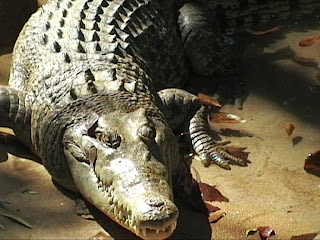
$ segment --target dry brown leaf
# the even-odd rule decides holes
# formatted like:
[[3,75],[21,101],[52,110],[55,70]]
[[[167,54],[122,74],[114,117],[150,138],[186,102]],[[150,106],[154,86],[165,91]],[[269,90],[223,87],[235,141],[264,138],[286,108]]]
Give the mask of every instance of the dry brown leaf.
[[257,230],[259,233],[260,238],[264,240],[270,239],[268,238],[271,236],[276,235],[276,234],[275,230],[268,226],[261,226],[257,228]]
[[230,146],[226,146],[225,149],[228,153],[235,157],[239,158],[243,160],[248,161],[248,157],[250,153],[251,152],[245,152],[244,150],[248,149],[245,147],[238,147]]
[[282,26],[276,26],[278,27],[274,27],[274,28],[262,31],[256,31],[248,29],[246,30],[249,34],[254,35],[263,35],[268,34],[279,31],[280,30],[282,30],[280,29],[284,27]]
[[223,196],[220,192],[220,191],[215,188],[215,187],[205,183],[199,182],[199,187],[201,192],[202,198],[205,201],[214,201],[225,202],[229,202],[229,199]]
[[218,211],[221,209],[219,207],[215,206],[212,205],[206,202],[205,201],[205,205],[209,213]]
[[214,223],[216,222],[226,215],[226,213],[224,212],[213,212],[215,213],[211,213],[210,212],[209,217],[208,219],[210,223]]
[[291,135],[295,128],[294,124],[291,122],[289,122],[285,124],[284,128],[288,136],[292,136]]
[[299,42],[299,46],[305,47],[310,46],[311,46],[316,43],[320,41],[320,37],[307,37],[307,38],[302,40]]
[[211,97],[205,94],[201,93],[199,93],[198,96],[198,98],[201,104],[210,106],[217,107],[221,108],[222,107],[220,103]]
[[209,115],[210,122],[215,123],[226,123],[231,124],[238,123],[242,123],[246,122],[246,120],[236,115],[228,113],[223,112],[219,112],[217,113],[213,113]]
[[308,155],[307,159],[305,159],[305,161],[304,170],[308,172],[309,173],[313,174],[320,177],[320,151],[317,151],[313,153]]

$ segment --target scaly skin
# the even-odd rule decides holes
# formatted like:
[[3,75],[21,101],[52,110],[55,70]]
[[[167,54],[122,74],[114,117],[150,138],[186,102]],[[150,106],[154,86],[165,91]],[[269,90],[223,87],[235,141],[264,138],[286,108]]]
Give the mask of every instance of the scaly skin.
[[320,7],[320,2],[316,0],[247,0],[243,1],[235,0],[226,0],[222,1],[218,0],[196,0],[203,5],[209,17],[215,24],[219,21],[222,29],[226,35],[231,35],[237,32],[241,32],[251,27],[259,25],[262,26],[271,21],[278,22],[289,18],[302,16],[303,15],[309,15]]
[[[161,90],[165,87],[174,87],[182,84],[188,75],[188,67],[176,23],[176,8],[180,6],[176,1],[140,0],[52,0],[36,12],[26,24],[19,37],[14,49],[9,87],[0,86],[0,125],[13,128],[16,136],[33,150],[42,160],[44,165],[55,181],[67,188],[79,192],[90,202],[107,215],[126,228],[145,239],[163,239],[169,237],[175,228],[179,211],[173,202],[173,186],[184,186],[179,182],[171,182],[175,179],[191,183],[190,171],[183,162],[173,131],[189,122],[195,151],[202,156],[204,163],[214,162],[227,169],[229,159],[235,160],[222,149],[218,148],[206,131],[204,110],[195,96],[182,90],[172,88]],[[245,164],[242,160],[237,159],[241,166]],[[200,133],[201,139],[195,138]]]
[[[219,73],[235,74],[239,62],[221,39],[222,32],[213,32],[203,10],[193,2],[182,5],[178,1],[142,0],[52,0],[32,16],[22,31],[15,45],[9,87],[0,86],[0,125],[14,129],[16,136],[37,154],[55,181],[67,188],[80,193],[100,210],[120,224],[144,239],[165,239],[174,231],[179,212],[173,201],[173,188],[177,186],[187,191],[191,181],[190,172],[181,155],[173,131],[188,125],[192,146],[205,165],[213,162],[229,170],[229,160],[239,165],[246,165],[244,161],[230,155],[208,135],[206,120],[206,109],[200,105],[196,96],[176,88],[163,89],[181,85],[188,76],[188,65],[184,54],[197,60],[192,63],[193,70],[208,75]],[[203,40],[208,41],[211,37],[219,40],[210,48],[196,47]],[[281,4],[287,1],[269,1],[274,4]],[[204,9],[207,5],[210,1],[204,1]],[[181,41],[178,31],[179,27],[181,34]]]

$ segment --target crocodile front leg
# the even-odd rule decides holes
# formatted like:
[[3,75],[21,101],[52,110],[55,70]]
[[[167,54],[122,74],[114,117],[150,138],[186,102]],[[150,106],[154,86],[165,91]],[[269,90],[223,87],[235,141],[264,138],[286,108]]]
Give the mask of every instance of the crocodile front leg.
[[215,142],[212,138],[208,133],[208,129],[206,109],[203,105],[196,113],[192,118],[190,122],[189,129],[192,145],[195,151],[200,158],[200,159],[205,166],[209,166],[212,161],[224,169],[230,170],[231,169],[229,165],[230,161],[235,164],[242,166],[247,166],[246,162],[243,159],[235,157],[227,152],[221,144]]
[[165,109],[163,110],[166,117],[167,118],[172,129],[176,129],[182,126],[187,121],[192,145],[194,150],[199,157],[204,166],[209,166],[211,162],[215,163],[221,167],[230,170],[229,162],[242,166],[246,166],[246,163],[243,159],[235,157],[228,153],[221,144],[215,142],[209,134],[209,130],[207,120],[206,108],[200,104],[197,96],[183,90],[177,89],[164,89],[158,93],[164,105]]
[[29,108],[27,106],[26,95],[22,92],[6,86],[0,86],[0,127],[7,127],[13,129],[20,140],[22,140],[25,144],[29,145],[30,141],[30,116],[31,116]]

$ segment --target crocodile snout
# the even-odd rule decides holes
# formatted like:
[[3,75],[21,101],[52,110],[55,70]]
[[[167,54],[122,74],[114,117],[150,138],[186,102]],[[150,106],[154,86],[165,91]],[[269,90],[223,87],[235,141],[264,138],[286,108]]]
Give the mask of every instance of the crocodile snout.
[[174,230],[175,230],[178,216],[178,210],[174,203],[170,200],[160,195],[150,192],[140,197],[140,201],[136,209],[137,222],[136,223],[136,234],[144,239],[163,239],[171,235]]
[[161,198],[157,197],[153,197],[155,198],[151,198],[147,200],[147,204],[152,207],[158,207],[158,208],[166,204],[164,202]]

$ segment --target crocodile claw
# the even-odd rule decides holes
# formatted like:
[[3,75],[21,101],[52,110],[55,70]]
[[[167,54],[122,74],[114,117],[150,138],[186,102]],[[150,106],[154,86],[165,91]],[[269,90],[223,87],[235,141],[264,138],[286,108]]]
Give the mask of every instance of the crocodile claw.
[[206,114],[205,108],[201,107],[197,112],[190,122],[189,129],[191,141],[193,148],[195,152],[199,157],[204,166],[209,166],[212,162],[225,169],[231,170],[229,163],[241,166],[246,166],[250,161],[247,160],[249,153],[244,151],[247,148],[242,148],[230,146],[224,146],[230,142],[226,142],[216,143],[208,133]]
[[[227,170],[231,170],[230,163],[241,166],[246,166],[249,161],[245,158],[236,157],[228,152],[227,148],[218,147],[212,144],[206,152],[199,155],[200,160],[205,167],[207,167],[212,163],[214,163],[223,168]],[[242,152],[243,148],[236,148],[244,155],[248,155],[248,153],[246,152]]]

